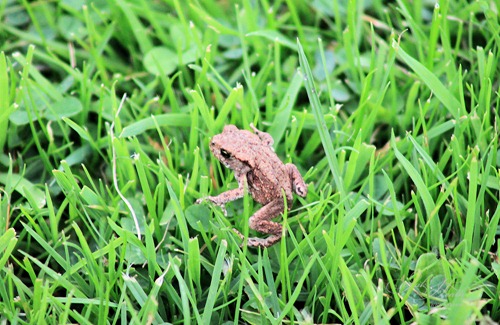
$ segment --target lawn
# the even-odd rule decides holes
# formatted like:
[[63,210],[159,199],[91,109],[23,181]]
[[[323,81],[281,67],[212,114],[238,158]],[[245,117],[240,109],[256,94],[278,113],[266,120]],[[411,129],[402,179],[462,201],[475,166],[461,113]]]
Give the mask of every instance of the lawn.
[[[500,323],[500,264],[498,259],[500,236],[500,24],[499,1],[343,0],[286,1],[72,0],[50,1],[2,0],[0,8],[0,324],[412,324]],[[249,194],[226,205],[227,212],[209,201],[195,204],[198,199],[239,187],[233,171],[219,162],[209,149],[210,139],[230,124],[249,131],[251,124],[273,136],[275,152],[282,162],[296,165],[308,188],[307,197],[293,197],[293,204],[276,220],[283,225],[283,239],[269,248],[248,247],[232,228],[251,238],[268,236],[249,228],[249,218],[262,207]]]

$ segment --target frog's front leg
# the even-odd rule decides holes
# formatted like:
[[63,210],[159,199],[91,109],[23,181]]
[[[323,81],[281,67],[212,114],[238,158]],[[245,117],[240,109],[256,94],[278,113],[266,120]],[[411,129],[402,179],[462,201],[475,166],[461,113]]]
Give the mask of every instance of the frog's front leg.
[[[265,239],[254,237],[248,238],[247,245],[251,247],[270,247],[281,239],[282,235],[282,226],[278,222],[269,221],[280,214],[284,211],[284,204],[283,199],[281,197],[270,202],[255,213],[249,220],[249,227],[254,230],[271,235]],[[241,233],[237,232],[239,236],[243,239]]]
[[227,215],[227,210],[226,212],[225,205],[226,203],[243,197],[244,195],[244,187],[240,187],[235,189],[224,192],[216,196],[209,196],[202,198],[197,199],[195,203],[199,204],[205,200],[208,200],[212,202],[218,206],[220,206],[224,213],[224,215]]
[[293,191],[297,194],[302,197],[305,197],[307,194],[307,187],[300,173],[295,165],[288,162],[285,166],[289,174],[292,183]]

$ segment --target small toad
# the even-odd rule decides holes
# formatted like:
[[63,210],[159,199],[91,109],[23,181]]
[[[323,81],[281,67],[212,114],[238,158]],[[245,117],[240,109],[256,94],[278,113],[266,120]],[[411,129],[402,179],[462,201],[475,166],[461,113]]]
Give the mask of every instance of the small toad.
[[[292,206],[293,192],[304,198],[307,193],[307,188],[296,166],[292,164],[283,164],[272,148],[273,140],[270,134],[260,131],[250,124],[255,133],[245,130],[240,130],[234,125],[226,125],[222,133],[214,136],[210,143],[210,149],[217,159],[227,167],[233,170],[239,185],[237,189],[230,190],[215,196],[198,199],[197,204],[206,199],[223,208],[226,203],[243,197],[245,185],[255,201],[263,205],[249,220],[250,228],[266,234],[271,235],[264,239],[255,237],[247,239],[248,246],[257,247],[268,247],[279,241],[282,236],[282,225],[271,220],[283,212],[285,208],[283,194],[285,195],[288,209]],[[243,235],[235,230],[239,236],[243,239]]]

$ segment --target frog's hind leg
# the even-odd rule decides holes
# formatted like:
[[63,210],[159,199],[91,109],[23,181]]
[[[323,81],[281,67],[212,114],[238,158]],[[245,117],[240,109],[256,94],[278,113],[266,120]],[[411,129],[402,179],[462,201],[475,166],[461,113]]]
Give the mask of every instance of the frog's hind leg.
[[[248,238],[247,245],[251,247],[269,247],[278,242],[282,236],[282,226],[278,222],[269,221],[274,218],[284,211],[284,205],[283,198],[278,198],[265,205],[252,216],[249,220],[249,226],[250,228],[266,234],[270,234],[270,236],[264,239],[255,237]],[[243,236],[239,234],[241,238]]]
[[260,139],[263,143],[271,147],[273,145],[274,141],[274,140],[270,134],[266,132],[258,130],[253,124],[252,122],[250,125],[250,126],[254,132]]

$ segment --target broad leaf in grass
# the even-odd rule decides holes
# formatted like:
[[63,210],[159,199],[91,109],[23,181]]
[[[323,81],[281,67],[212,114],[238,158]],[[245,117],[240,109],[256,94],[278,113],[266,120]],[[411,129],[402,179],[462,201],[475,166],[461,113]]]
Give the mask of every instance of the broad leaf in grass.
[[[14,174],[0,173],[0,184],[8,185],[9,186],[13,186],[15,191],[16,191],[24,197],[28,198],[28,196],[33,200],[32,202],[39,208],[45,207],[46,202],[45,193],[25,178],[18,174]],[[11,184],[7,184],[8,181]]]
[[235,48],[233,49],[228,49],[227,51],[221,52],[223,57],[227,59],[233,60],[240,59],[243,55],[243,50],[240,48]]
[[[404,282],[400,287],[400,291],[402,296],[408,295],[407,306],[414,312],[428,312],[433,308],[444,304],[448,302],[448,284],[445,275],[445,268],[446,266],[443,260],[437,258],[436,254],[432,253],[427,253],[420,256],[417,261],[415,268],[415,282],[411,283]],[[411,293],[407,292],[411,289]]]
[[436,313],[428,314],[424,312],[418,312],[414,314],[415,316],[416,324],[430,325],[437,324],[435,325],[444,324],[450,324],[449,321],[445,321],[440,313]]
[[363,194],[365,195],[369,195],[371,194],[374,199],[380,200],[387,195],[389,189],[388,188],[387,182],[385,180],[383,175],[375,175],[374,178],[374,189],[373,193],[370,193],[370,191],[369,187],[367,187],[363,188]]
[[252,309],[246,308],[248,309],[241,309],[241,317],[246,323],[251,324],[262,324],[264,317],[261,313],[259,313],[257,309]]
[[143,251],[133,243],[128,243],[126,246],[125,259],[128,263],[133,264],[143,264],[148,261]]
[[[42,99],[37,97],[38,96],[33,94],[35,106],[37,110],[37,115],[33,111],[31,114],[31,120],[36,121],[39,117],[54,121],[73,116],[81,112],[83,108],[80,100],[74,97],[65,97],[58,101],[48,104],[48,108],[44,101],[42,104]],[[9,119],[11,122],[18,126],[29,124],[30,118],[25,105],[21,105],[21,107],[10,114]]]
[[[399,263],[397,265],[398,255],[396,249],[392,244],[387,241],[383,243],[384,246],[386,258],[390,268],[396,269],[400,269]],[[379,239],[375,238],[372,243],[372,247],[373,253],[377,262],[383,265],[385,265],[384,259],[382,258],[381,243]]]
[[428,283],[429,289],[429,295],[430,303],[434,305],[438,305],[443,302],[447,301],[448,293],[448,285],[446,279],[444,275],[438,275],[431,277]]
[[[174,46],[179,49],[184,49],[188,47],[188,45],[190,38],[185,32],[185,28],[183,24],[179,22],[176,22],[169,25],[169,33],[172,39],[172,45],[176,45]],[[201,35],[197,35],[198,37]]]
[[[82,9],[82,5],[83,7],[86,3],[86,1],[84,0],[61,0],[59,3],[59,5],[61,5],[68,9],[72,9],[76,11]],[[92,2],[93,8],[94,6],[97,8],[102,8],[98,5],[100,5],[100,1],[95,1],[97,2]]]
[[[447,302],[448,295],[447,291],[448,287],[444,275],[439,275],[430,279],[424,283],[418,284],[416,285],[405,282],[400,287],[401,296],[409,295],[406,304],[412,312],[429,312],[431,309],[444,304]],[[408,294],[408,290],[412,290],[411,293]]]
[[[135,223],[132,217],[125,217],[120,220],[121,222],[121,226],[125,229],[133,233],[137,233],[137,229],[136,228]],[[138,218],[139,222],[139,226],[141,231],[141,235],[144,231],[144,227],[143,222],[140,222],[141,218]]]
[[323,81],[332,74],[335,67],[336,67],[338,58],[335,53],[331,50],[324,50],[325,65],[323,65],[320,51],[316,51],[315,56],[315,65],[312,71],[315,78],[319,81]]
[[[405,303],[408,308],[412,311],[416,311],[421,309],[425,305],[425,301],[423,297],[421,296],[419,291],[414,289],[412,290],[411,284],[407,282],[403,282],[399,287],[399,291],[400,295],[404,297],[408,296],[408,297]],[[407,291],[411,290],[409,293]]]
[[170,200],[167,204],[166,208],[164,210],[160,220],[160,221],[159,225],[169,227],[166,229],[173,230],[176,228],[178,224],[176,218],[174,218],[175,214],[174,208]]
[[383,214],[384,215],[388,216],[392,216],[396,213],[393,211],[397,210],[402,211],[404,208],[404,204],[399,201],[396,201],[396,207],[394,207],[393,201],[389,199],[384,201],[382,206],[378,205],[375,207],[377,211],[378,212]]
[[338,102],[345,102],[351,99],[351,95],[349,91],[345,86],[340,80],[336,80],[333,84],[331,94],[334,99]]
[[[29,123],[29,118],[28,114],[25,110],[17,109],[10,114],[9,119],[12,123],[18,126],[24,125]],[[36,118],[33,119],[36,120]]]
[[87,35],[87,31],[82,21],[73,16],[67,15],[61,15],[57,22],[58,31],[62,34],[65,39],[70,40],[74,40],[75,38],[80,39]]
[[[127,198],[133,209],[135,213],[135,217],[137,218],[137,222],[139,225],[141,234],[145,232],[145,227],[147,226],[145,218],[145,214],[143,206],[139,200],[135,198]],[[128,208],[122,200],[119,204],[119,208],[121,211],[125,211],[129,214],[125,217],[121,218],[120,223],[123,228],[135,234],[137,233],[136,223],[132,217]]]
[[186,219],[191,228],[197,231],[210,231],[211,225],[209,218],[210,214],[210,210],[206,205],[202,205],[196,204],[197,205],[192,205],[185,210]]
[[197,48],[193,47],[192,48],[185,50],[182,55],[180,64],[185,65],[197,61],[195,60],[199,57]]
[[148,72],[157,75],[163,74],[168,75],[172,73],[177,69],[178,65],[178,58],[176,53],[170,49],[165,47],[155,47],[146,54],[144,58],[144,66]]
[[269,40],[269,41],[276,42],[280,44],[289,48],[294,51],[297,51],[297,47],[295,43],[286,36],[275,30],[258,30],[260,31],[251,32],[245,35],[249,37],[254,36],[258,36],[263,37]]
[[21,10],[9,10],[11,11],[6,11],[2,13],[4,14],[3,21],[10,26],[22,26],[28,24],[31,20],[29,15],[27,11]]
[[[28,105],[24,100],[19,104],[19,108],[15,110],[10,114],[9,119],[12,123],[18,126],[27,124],[31,121],[27,110],[30,109],[31,115],[31,119],[34,121],[38,120],[38,116],[44,116],[47,105],[47,103],[51,103],[51,99],[47,95],[37,91],[33,91],[30,95],[30,102]],[[32,110],[36,109],[36,113]],[[33,106],[35,108],[29,108]]]
[[76,115],[82,111],[82,105],[79,99],[72,97],[66,97],[50,106],[46,112],[45,117],[49,120],[59,120],[65,117],[70,117]]
[[199,56],[196,48],[191,48],[184,50],[182,54],[179,63],[179,57],[177,53],[170,49],[165,47],[155,47],[146,54],[144,58],[144,65],[147,71],[153,74],[158,75],[162,74],[167,75],[171,74],[178,69],[180,64],[185,65],[194,62]]
[[427,253],[420,256],[417,261],[415,268],[415,272],[420,278],[419,283],[425,282],[430,278],[435,276],[444,274],[444,268],[443,261],[437,258],[436,254],[432,253]]

